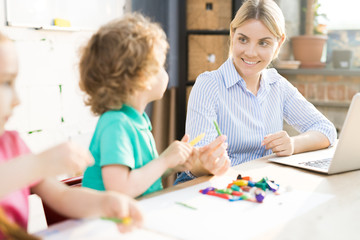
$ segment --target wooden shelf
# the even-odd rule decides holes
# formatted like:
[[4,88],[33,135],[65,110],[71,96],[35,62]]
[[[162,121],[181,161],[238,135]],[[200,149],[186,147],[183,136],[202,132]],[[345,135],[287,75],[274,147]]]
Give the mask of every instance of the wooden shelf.
[[280,74],[289,75],[296,75],[300,74],[305,75],[322,75],[331,76],[331,75],[335,76],[339,75],[346,76],[360,76],[360,68],[340,69],[329,68],[325,68],[315,69],[316,68],[310,69],[305,69],[300,68],[298,69],[277,69],[277,70]]
[[24,28],[32,29],[36,30],[53,31],[61,31],[70,32],[87,31],[94,31],[97,29],[88,29],[72,27],[68,27],[50,26],[52,25],[46,26],[42,26],[24,25],[13,25],[10,23],[5,24],[9,27]]

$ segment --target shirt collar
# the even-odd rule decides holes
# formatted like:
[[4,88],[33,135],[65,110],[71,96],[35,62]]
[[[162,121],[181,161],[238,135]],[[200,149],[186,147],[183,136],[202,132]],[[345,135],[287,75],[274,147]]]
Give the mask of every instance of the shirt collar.
[[220,71],[221,71],[224,78],[226,88],[229,88],[235,85],[239,82],[243,82],[243,84],[245,83],[244,81],[238,73],[235,67],[233,62],[232,57],[229,57],[225,63],[220,67]]
[[277,70],[273,68],[268,68],[270,69],[264,69],[262,72],[262,77],[261,79],[265,81],[261,81],[267,84],[268,85],[270,85],[280,80],[281,79],[281,75],[278,74]]
[[[229,88],[239,83],[246,88],[246,83],[238,73],[233,62],[232,57],[229,57],[227,60],[220,68],[223,74],[226,88]],[[272,84],[278,81],[281,77],[274,68],[269,68],[271,69],[264,69],[262,72],[261,77],[260,86],[266,88],[266,89]]]
[[142,114],[141,114],[134,108],[126,104],[123,104],[121,111],[125,113],[132,119],[134,124],[140,129],[149,129],[150,131],[152,130],[152,126],[149,118],[145,112]]
[[266,101],[266,97],[269,93],[271,90],[271,85],[275,84],[281,77],[277,72],[276,69],[270,68],[272,69],[265,69],[262,71],[260,83],[260,87],[258,92],[257,97],[260,103]]

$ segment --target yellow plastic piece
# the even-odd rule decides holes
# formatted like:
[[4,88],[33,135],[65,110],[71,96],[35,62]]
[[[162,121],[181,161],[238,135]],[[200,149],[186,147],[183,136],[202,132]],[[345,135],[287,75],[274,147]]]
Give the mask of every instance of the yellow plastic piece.
[[190,145],[193,146],[201,140],[205,135],[205,133],[203,133],[199,135],[190,142]]
[[54,26],[63,27],[71,27],[71,25],[70,21],[63,19],[59,18],[55,18],[54,21]]
[[119,218],[106,217],[102,217],[102,219],[112,221],[116,223],[124,224],[125,225],[130,225],[132,222],[132,218],[130,217],[126,217],[121,219]]
[[237,180],[233,181],[233,183],[234,184],[241,187],[242,186],[247,186],[248,185],[248,181],[246,180]]

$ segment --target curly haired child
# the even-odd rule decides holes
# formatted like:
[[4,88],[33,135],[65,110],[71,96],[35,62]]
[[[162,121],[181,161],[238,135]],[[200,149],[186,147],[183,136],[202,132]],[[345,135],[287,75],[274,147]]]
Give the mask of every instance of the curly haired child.
[[[83,51],[80,62],[80,87],[87,95],[86,102],[91,108],[94,113],[100,116],[89,148],[95,160],[95,164],[85,170],[83,185],[98,190],[112,190],[124,193],[132,197],[136,197],[162,189],[161,176],[170,172],[190,169],[199,158],[201,151],[191,146],[188,142],[189,136],[185,135],[181,141],[174,141],[159,157],[151,131],[152,127],[149,119],[144,110],[147,104],[155,100],[161,99],[168,83],[168,75],[164,68],[168,46],[165,33],[158,24],[152,22],[140,14],[132,13],[111,22],[100,28],[91,38]],[[223,155],[226,148],[220,145],[225,140],[219,139],[215,147],[209,148],[212,154]]]

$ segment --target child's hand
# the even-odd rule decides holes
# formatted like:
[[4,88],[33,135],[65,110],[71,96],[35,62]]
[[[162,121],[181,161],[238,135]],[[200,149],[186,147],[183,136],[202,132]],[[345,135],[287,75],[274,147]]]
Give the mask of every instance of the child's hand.
[[[224,135],[220,135],[222,136],[217,137],[214,141],[207,145],[201,148],[200,149],[200,154],[199,159],[200,163],[204,169],[205,170],[214,175],[221,175],[225,173],[228,169],[230,166],[230,160],[227,153],[226,148],[227,150],[226,136]],[[202,172],[199,176],[204,175]]]
[[71,142],[65,142],[67,143],[60,144],[37,155],[39,161],[44,172],[46,176],[55,176],[60,174],[82,172],[86,167],[94,162],[92,155],[89,151]]
[[187,142],[189,139],[189,137],[186,133],[181,141],[175,141],[159,156],[164,159],[167,165],[167,168],[173,168],[177,166],[178,165],[185,164],[189,157],[192,152],[193,147]]
[[174,168],[171,170],[174,172],[180,172],[188,170],[191,170],[196,163],[200,156],[200,152],[199,149],[194,147],[192,152],[186,162],[182,164],[178,165]]
[[127,232],[131,231],[135,227],[141,227],[143,223],[143,216],[139,208],[136,203],[136,201],[126,195],[118,193],[119,192],[106,191],[103,198],[102,204],[100,205],[102,213],[101,216],[108,218],[115,218],[120,219],[129,218],[131,223],[125,224],[118,223],[119,230],[122,232]]

